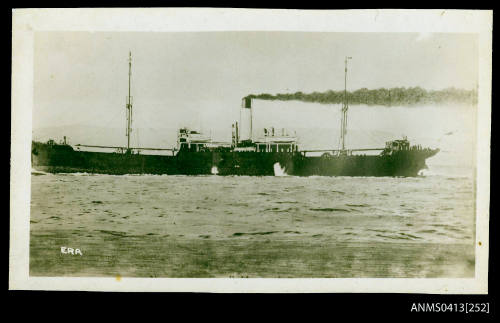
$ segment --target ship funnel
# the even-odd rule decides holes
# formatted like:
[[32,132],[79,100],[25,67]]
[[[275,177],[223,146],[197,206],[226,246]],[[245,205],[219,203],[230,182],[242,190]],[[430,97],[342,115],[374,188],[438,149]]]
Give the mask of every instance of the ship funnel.
[[246,97],[242,99],[242,103],[240,111],[240,121],[239,138],[241,141],[248,140],[252,140],[252,98]]
[[250,109],[251,109],[252,105],[252,98],[247,97],[243,99],[244,101],[244,107]]

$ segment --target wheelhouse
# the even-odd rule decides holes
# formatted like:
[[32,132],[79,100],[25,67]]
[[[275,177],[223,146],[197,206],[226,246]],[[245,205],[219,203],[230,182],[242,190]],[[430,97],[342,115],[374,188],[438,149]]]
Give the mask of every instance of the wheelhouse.
[[195,152],[204,151],[207,146],[211,143],[211,138],[207,137],[196,131],[185,128],[180,128],[178,134],[177,143],[177,147],[179,151],[186,151]]

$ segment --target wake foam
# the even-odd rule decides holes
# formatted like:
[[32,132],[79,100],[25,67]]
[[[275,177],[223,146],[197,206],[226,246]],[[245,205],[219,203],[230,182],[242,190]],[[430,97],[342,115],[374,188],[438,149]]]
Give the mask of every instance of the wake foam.
[[275,176],[287,176],[285,169],[281,167],[280,163],[278,162],[277,161],[274,165],[274,172]]

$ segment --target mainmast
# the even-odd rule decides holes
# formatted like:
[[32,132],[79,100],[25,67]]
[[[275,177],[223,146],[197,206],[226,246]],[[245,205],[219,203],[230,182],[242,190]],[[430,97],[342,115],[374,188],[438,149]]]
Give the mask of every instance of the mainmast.
[[341,151],[344,152],[345,150],[345,140],[347,132],[347,116],[348,106],[347,85],[347,65],[348,59],[352,59],[352,57],[346,57],[345,60],[345,83],[344,96],[344,100],[342,108],[341,130],[340,134],[341,136]]
[[130,94],[131,94],[131,65],[132,61],[131,52],[129,52],[129,60],[128,87],[128,95],[126,100],[127,120],[126,130],[127,142],[127,153],[130,153],[130,135],[132,131],[131,127],[132,125],[132,98]]

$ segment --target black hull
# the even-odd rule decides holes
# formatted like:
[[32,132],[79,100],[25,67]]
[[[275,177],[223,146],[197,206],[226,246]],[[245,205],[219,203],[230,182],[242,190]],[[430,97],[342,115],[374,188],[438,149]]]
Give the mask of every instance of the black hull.
[[364,156],[306,157],[299,153],[234,152],[180,152],[175,156],[109,153],[74,151],[71,146],[63,145],[50,145],[42,143],[34,142],[32,146],[32,167],[37,170],[53,173],[69,173],[80,172],[121,175],[126,174],[157,174],[180,175],[212,175],[215,166],[219,175],[275,176],[275,164],[279,163],[287,175],[300,176],[417,176],[419,171],[426,168],[425,160],[436,154],[439,150],[412,150],[396,152],[389,156]]

